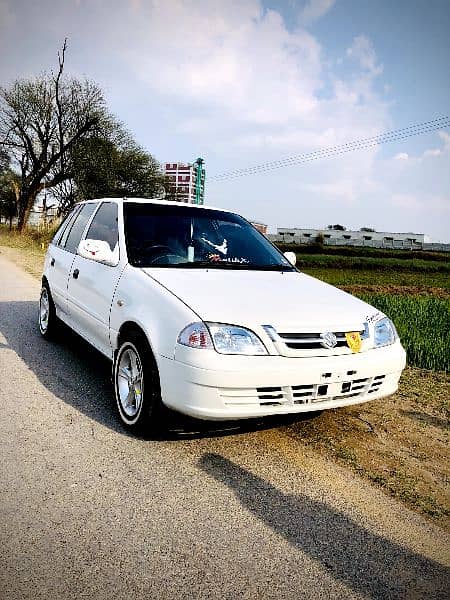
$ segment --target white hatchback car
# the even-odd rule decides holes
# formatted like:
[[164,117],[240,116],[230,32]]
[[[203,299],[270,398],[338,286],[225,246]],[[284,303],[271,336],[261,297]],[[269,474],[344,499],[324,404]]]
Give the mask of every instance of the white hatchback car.
[[60,319],[113,361],[113,383],[119,414],[124,424],[134,429],[155,427],[164,406],[201,419],[222,420],[314,411],[345,406],[383,397],[396,391],[406,358],[393,323],[376,309],[354,297],[296,270],[292,256],[286,257],[243,218],[228,211],[171,202],[142,199],[102,199],[77,204],[61,225],[50,245],[45,261],[39,312],[39,327],[44,338],[52,335]]

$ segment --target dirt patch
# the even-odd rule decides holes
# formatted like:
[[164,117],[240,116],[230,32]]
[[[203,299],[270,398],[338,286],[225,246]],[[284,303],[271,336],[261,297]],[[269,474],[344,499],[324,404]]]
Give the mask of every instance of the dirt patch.
[[285,428],[285,434],[298,439],[341,464],[346,465],[410,507],[426,516],[446,529],[450,531],[450,378],[447,374],[408,367],[403,374],[398,392],[392,397],[342,409],[324,411],[319,417],[308,422],[301,422]]
[[415,286],[387,285],[356,285],[338,285],[339,288],[349,293],[357,295],[363,293],[379,293],[401,295],[421,295],[430,296],[447,299],[450,298],[450,290],[441,287]]
[[0,254],[32,275],[40,279],[42,275],[44,261],[45,255],[45,251],[37,248],[24,248],[0,246]]

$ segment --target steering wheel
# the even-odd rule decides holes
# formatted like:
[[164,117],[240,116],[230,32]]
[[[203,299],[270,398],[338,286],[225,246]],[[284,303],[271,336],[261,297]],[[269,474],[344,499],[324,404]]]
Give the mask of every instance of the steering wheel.
[[156,254],[156,256],[149,258],[150,264],[170,264],[182,262],[187,262],[187,258],[174,252],[173,249],[166,245],[160,244],[152,244],[146,248],[146,250]]
[[154,251],[158,253],[161,253],[166,252],[172,254],[173,252],[172,248],[166,245],[160,244],[154,244],[150,243],[148,244],[144,243],[145,246],[147,251]]

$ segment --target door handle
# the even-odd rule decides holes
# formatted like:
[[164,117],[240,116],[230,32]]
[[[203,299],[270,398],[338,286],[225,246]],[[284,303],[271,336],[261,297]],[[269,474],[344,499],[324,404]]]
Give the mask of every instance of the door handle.
[[72,275],[74,279],[78,279],[79,273],[79,269],[76,269],[74,270]]
[[52,258],[50,264],[50,266],[54,266],[55,264],[55,258]]

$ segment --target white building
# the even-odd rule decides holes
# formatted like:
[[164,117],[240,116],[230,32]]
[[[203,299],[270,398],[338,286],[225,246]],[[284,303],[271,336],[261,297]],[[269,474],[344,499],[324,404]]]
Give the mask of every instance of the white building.
[[409,248],[418,249],[423,247],[423,244],[429,241],[428,236],[422,233],[402,232],[381,232],[361,230],[315,229],[291,228],[277,228],[277,234],[269,237],[274,241],[287,243],[306,244],[314,242],[320,234],[323,238],[324,243],[330,245],[342,245],[365,246],[392,248]]

